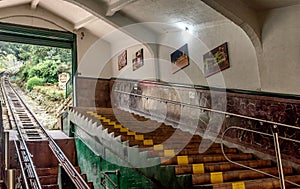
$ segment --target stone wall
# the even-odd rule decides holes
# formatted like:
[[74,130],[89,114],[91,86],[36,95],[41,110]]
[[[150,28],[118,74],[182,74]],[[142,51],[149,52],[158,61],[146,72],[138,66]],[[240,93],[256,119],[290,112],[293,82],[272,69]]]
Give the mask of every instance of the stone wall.
[[76,80],[76,94],[77,106],[82,107],[111,107],[110,92],[110,80],[104,79],[95,79],[91,78],[77,77]]
[[[235,126],[267,133],[272,135],[272,129],[273,125],[253,120],[246,119],[233,116],[223,116],[223,114],[207,112],[195,107],[200,106],[250,117],[287,124],[298,127],[300,123],[300,98],[296,96],[292,96],[270,93],[264,93],[245,91],[212,89],[196,86],[192,86],[145,81],[115,80],[111,82],[112,91],[111,95],[112,99],[113,107],[117,107],[131,111],[139,112],[147,115],[157,120],[167,122],[175,127],[179,127],[183,130],[202,135],[206,138],[209,134],[214,139],[221,136],[224,131],[231,126]],[[232,142],[264,152],[274,155],[273,139],[272,136],[266,136],[236,129],[226,131],[225,140]],[[297,162],[300,157],[300,144],[294,143],[284,140],[280,140],[281,149],[284,158]],[[300,131],[298,130],[285,127],[279,127],[279,135],[286,138],[300,139]]]

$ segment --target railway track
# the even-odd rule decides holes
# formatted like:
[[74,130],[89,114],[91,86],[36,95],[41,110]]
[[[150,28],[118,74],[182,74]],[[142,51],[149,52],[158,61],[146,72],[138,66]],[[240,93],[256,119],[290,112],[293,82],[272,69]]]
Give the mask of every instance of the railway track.
[[5,77],[1,78],[2,88],[3,95],[9,112],[11,124],[16,129],[18,134],[18,138],[14,141],[16,149],[19,164],[21,169],[22,181],[18,184],[23,186],[19,188],[34,189],[42,189],[34,164],[32,160],[32,156],[27,147],[26,143],[31,142],[48,141],[50,148],[58,160],[60,164],[64,169],[74,184],[76,188],[83,189],[88,189],[90,188],[64,154],[52,138],[47,132],[31,110],[12,86],[8,78]]

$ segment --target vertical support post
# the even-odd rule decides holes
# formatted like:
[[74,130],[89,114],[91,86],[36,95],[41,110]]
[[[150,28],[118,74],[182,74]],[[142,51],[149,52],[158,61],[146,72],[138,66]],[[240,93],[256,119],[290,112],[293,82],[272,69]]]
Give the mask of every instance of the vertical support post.
[[277,125],[273,125],[273,135],[275,151],[276,154],[277,164],[280,182],[281,189],[285,189],[285,183],[283,167],[282,162],[280,148],[279,141],[279,137],[278,133],[279,133]]
[[117,180],[117,189],[120,189],[121,184],[120,181],[121,173],[120,175],[120,170],[116,170]]
[[15,187],[15,177],[16,179],[15,170],[13,169],[8,169],[7,172],[7,183],[6,181],[7,185],[7,189],[14,189]]
[[9,132],[4,132],[4,169],[5,171],[8,170],[9,162],[10,164],[9,160],[10,158],[9,149]]

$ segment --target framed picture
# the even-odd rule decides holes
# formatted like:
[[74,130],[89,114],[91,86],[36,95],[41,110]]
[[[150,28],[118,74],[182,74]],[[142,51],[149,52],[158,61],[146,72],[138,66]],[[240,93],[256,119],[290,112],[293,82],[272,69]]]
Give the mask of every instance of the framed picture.
[[133,59],[132,58],[133,71],[134,71],[143,66],[144,64],[143,49],[140,49],[140,50],[136,52]]
[[172,71],[173,74],[180,70],[189,65],[188,49],[188,45],[186,44],[171,54]]
[[203,55],[204,73],[205,77],[208,77],[221,71],[230,67],[229,60],[228,51],[227,42],[213,49],[209,52]]
[[127,65],[127,50],[124,50],[118,57],[118,69],[119,71],[124,67]]

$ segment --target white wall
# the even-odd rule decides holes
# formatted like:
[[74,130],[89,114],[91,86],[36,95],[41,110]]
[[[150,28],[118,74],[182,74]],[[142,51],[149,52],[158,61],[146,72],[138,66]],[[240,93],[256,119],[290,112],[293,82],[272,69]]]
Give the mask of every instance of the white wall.
[[[189,36],[185,31],[163,35],[160,40],[160,44],[170,46],[171,48],[160,47],[160,60],[161,58],[160,64],[161,80],[169,82],[186,83],[191,84],[204,85],[212,87],[223,87],[239,89],[256,90],[260,88],[259,72],[258,69],[256,54],[252,44],[248,37],[243,30],[231,22],[227,21],[214,24],[205,28],[201,28],[195,33]],[[230,68],[212,76],[205,78],[202,71],[203,67],[203,55],[212,49],[224,43],[224,42],[228,42],[228,47],[230,64]],[[186,43],[188,44],[188,48],[190,60],[190,65],[187,67],[174,74],[170,72],[171,68],[170,55],[175,49],[179,48]]]
[[[112,74],[111,57],[111,47],[109,43],[103,40],[97,38],[88,32],[86,30],[85,33],[86,38],[84,37],[81,41],[80,36],[78,36],[78,44],[80,51],[81,56],[80,59],[78,66],[78,72],[80,76],[96,78],[107,78],[107,79],[111,78]],[[81,49],[80,44],[86,44]]]
[[261,76],[262,90],[265,91],[293,94],[300,94],[299,80],[300,76],[300,24],[299,20],[300,16],[300,5],[283,8],[275,9],[265,13],[265,21],[262,33],[262,37],[264,61],[260,66]]
[[[109,34],[109,36],[105,36],[104,39],[108,38],[107,39],[111,41],[111,47],[112,77],[130,79],[142,80],[149,79],[155,79],[155,67],[154,63],[153,54],[151,48],[145,44],[141,43],[119,31],[114,31]],[[143,49],[144,62],[143,66],[133,71],[132,59],[134,58],[136,52],[141,49]],[[118,56],[125,50],[127,50],[127,65],[119,71],[118,68]]]

